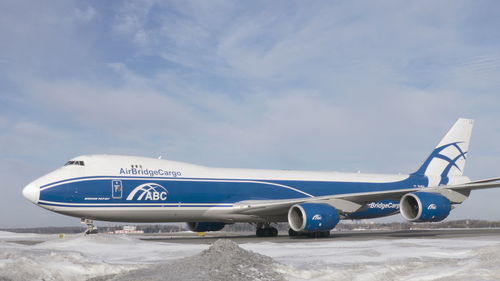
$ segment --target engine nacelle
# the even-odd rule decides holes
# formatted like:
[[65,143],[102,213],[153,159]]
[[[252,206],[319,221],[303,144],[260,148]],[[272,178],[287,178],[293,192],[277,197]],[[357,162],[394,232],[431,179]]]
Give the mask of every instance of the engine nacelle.
[[217,222],[188,222],[187,225],[189,229],[190,230],[194,232],[200,232],[215,231],[219,231],[223,229],[225,225],[225,223]]
[[402,215],[406,220],[414,222],[436,222],[444,220],[449,214],[451,210],[451,202],[445,197],[439,193],[421,192],[416,192],[412,193],[409,193],[403,196],[400,202],[400,211]]
[[289,210],[288,215],[288,221],[291,228],[292,229],[297,232],[310,232],[329,231],[337,225],[340,219],[337,210],[332,206],[327,204],[305,203],[293,205]]

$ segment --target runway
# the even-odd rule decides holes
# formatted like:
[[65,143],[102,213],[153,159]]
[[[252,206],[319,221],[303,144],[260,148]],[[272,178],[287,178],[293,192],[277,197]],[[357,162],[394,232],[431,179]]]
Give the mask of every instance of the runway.
[[298,243],[320,241],[359,241],[387,239],[403,239],[407,238],[416,239],[420,238],[433,239],[441,238],[442,239],[491,236],[500,237],[500,228],[483,229],[438,229],[416,230],[400,230],[396,231],[390,230],[370,230],[348,231],[339,232],[333,231],[330,237],[326,238],[290,237],[284,234],[274,237],[256,237],[254,233],[236,233],[218,232],[212,233],[208,232],[203,236],[199,236],[195,233],[184,232],[186,233],[142,235],[140,240],[149,241],[188,244],[211,244],[220,238],[230,239],[239,244],[244,243],[273,242],[271,243]]
[[[173,233],[129,235],[143,241],[188,244],[211,244],[220,239],[229,239],[239,244],[244,243],[257,243],[261,242],[284,243],[295,243],[327,241],[359,241],[376,240],[413,239],[423,238],[430,239],[443,239],[484,237],[487,236],[500,237],[500,228],[480,228],[478,229],[441,229],[409,230],[378,230],[340,231],[333,231],[328,238],[288,237],[288,235],[282,234],[276,237],[256,237],[254,232],[243,233],[239,232],[206,232],[203,237],[193,232],[177,232]],[[24,240],[11,240],[10,242],[26,245],[35,245],[44,242],[45,240],[28,239]]]

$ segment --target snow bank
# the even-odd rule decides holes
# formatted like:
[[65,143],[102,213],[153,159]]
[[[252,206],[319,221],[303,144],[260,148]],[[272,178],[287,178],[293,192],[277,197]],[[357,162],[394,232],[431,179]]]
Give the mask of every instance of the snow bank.
[[81,253],[69,251],[22,249],[6,248],[4,246],[0,253],[0,280],[10,280],[14,281],[21,280],[72,280],[74,281],[85,280],[91,277],[113,273],[117,273],[133,269],[124,265],[112,265],[101,260],[97,260],[87,257]]
[[266,242],[239,245],[243,248],[255,251],[269,256],[285,266],[278,266],[277,271],[283,274],[287,280],[433,280],[500,280],[500,238],[490,237],[486,238],[440,239],[408,239],[357,241],[339,241],[331,240],[323,242],[285,243],[278,245]]
[[[114,275],[132,270],[140,269],[154,263],[170,261],[195,254],[208,247],[208,245],[186,245],[149,242],[145,242],[128,236],[99,234],[85,236],[80,234],[70,235],[63,239],[53,238],[53,235],[48,241],[35,245],[23,245],[11,242],[18,240],[24,240],[25,235],[19,235],[22,239],[17,239],[10,234],[8,239],[0,240],[0,280],[16,281],[25,280],[69,280],[74,281],[87,280],[94,277]],[[31,238],[41,240],[47,236],[33,234]]]
[[30,240],[35,240],[42,241],[57,237],[56,235],[50,234],[44,234],[24,233],[17,233],[4,231],[0,231],[0,241],[9,241]]
[[266,256],[242,249],[234,241],[223,239],[219,239],[210,248],[194,256],[184,258],[169,264],[160,264],[118,275],[113,277],[110,281],[131,281],[142,280],[146,281],[175,280],[231,280],[235,281],[256,280],[285,280],[283,276],[275,271],[276,262],[271,258]]
[[199,253],[202,250],[208,248],[209,245],[203,245],[181,244],[154,242],[146,242],[134,237],[125,235],[103,234],[87,235],[80,234],[64,239],[52,240],[33,246],[33,248],[50,250],[55,249],[63,251],[77,251],[95,259],[102,259],[109,263],[120,264],[149,264],[174,260]]

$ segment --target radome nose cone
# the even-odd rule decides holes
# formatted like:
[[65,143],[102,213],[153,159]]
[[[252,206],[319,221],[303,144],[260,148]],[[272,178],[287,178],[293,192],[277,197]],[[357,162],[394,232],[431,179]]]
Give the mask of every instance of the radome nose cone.
[[37,204],[39,199],[40,192],[39,187],[34,184],[35,183],[30,183],[23,189],[22,193],[25,198],[35,204]]

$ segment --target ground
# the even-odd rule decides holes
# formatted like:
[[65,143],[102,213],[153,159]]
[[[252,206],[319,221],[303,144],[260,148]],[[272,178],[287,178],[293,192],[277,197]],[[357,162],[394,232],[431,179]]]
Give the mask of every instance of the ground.
[[170,242],[150,240],[151,236],[132,236],[101,234],[85,236],[81,235],[66,235],[63,239],[56,235],[18,234],[0,231],[0,280],[96,280],[220,280],[229,276],[235,280],[430,280],[500,280],[500,237],[497,230],[485,235],[479,233],[467,235],[428,235],[397,236],[397,232],[358,237],[354,235],[330,239],[294,239],[287,242],[285,236],[276,240],[239,237],[231,239],[199,238],[194,237],[186,243],[186,234],[177,239],[171,237]]

